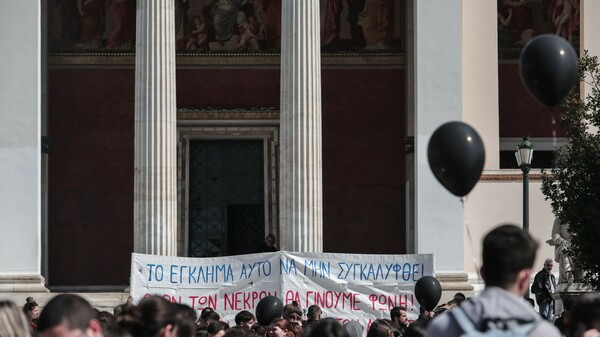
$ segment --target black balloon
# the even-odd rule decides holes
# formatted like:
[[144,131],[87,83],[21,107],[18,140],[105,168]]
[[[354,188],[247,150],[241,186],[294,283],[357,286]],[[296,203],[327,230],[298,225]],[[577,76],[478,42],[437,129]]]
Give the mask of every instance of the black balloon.
[[478,133],[470,126],[464,123],[463,122],[449,122],[439,127],[431,136],[428,146],[428,158],[430,167],[434,175],[437,179],[447,190],[456,195],[461,197],[469,193],[479,180],[485,161],[485,151],[483,143]]
[[441,297],[442,291],[441,286],[439,282],[435,277],[429,276],[424,276],[417,281],[415,285],[415,296],[418,302],[425,310],[429,311],[433,311],[437,305]]
[[578,80],[578,58],[576,53],[570,43],[563,38],[555,35],[546,34],[535,37],[527,44],[522,51],[520,59],[520,69],[521,79],[531,94],[542,103],[549,107],[557,105],[571,90]]
[[263,326],[269,326],[274,319],[282,316],[283,310],[283,305],[282,301],[278,298],[274,296],[267,296],[262,298],[257,305],[255,312],[255,315],[259,324]]

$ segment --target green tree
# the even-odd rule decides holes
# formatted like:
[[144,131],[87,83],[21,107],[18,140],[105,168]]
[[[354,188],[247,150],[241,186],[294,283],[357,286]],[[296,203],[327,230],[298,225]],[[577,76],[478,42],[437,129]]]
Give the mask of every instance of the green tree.
[[572,238],[568,252],[578,267],[586,272],[582,282],[600,290],[600,136],[599,132],[600,126],[600,69],[597,56],[590,56],[586,50],[580,60],[579,69],[579,81],[589,84],[591,92],[584,98],[577,85],[561,105],[565,110],[561,117],[561,125],[568,136],[568,143],[556,151],[554,168],[543,172],[542,191],[546,198],[551,200],[553,212],[564,223],[568,223]]

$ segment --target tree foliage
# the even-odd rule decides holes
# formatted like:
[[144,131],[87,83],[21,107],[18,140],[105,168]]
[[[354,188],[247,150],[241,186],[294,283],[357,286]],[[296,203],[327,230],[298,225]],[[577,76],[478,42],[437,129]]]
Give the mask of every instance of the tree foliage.
[[587,83],[592,91],[584,97],[577,85],[561,105],[565,110],[561,117],[561,125],[568,136],[568,143],[556,151],[554,168],[543,172],[542,189],[547,201],[550,198],[553,212],[564,223],[568,223],[572,238],[568,252],[578,267],[586,272],[582,282],[600,290],[600,132],[600,69],[597,56],[591,56],[586,50],[580,60],[579,69],[579,81]]

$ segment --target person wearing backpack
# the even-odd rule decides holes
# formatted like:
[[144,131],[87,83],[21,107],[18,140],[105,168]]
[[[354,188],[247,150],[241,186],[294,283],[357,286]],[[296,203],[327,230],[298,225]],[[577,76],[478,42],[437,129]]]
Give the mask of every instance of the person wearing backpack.
[[482,249],[482,261],[481,274],[485,284],[485,289],[480,295],[463,302],[459,307],[447,313],[434,318],[429,325],[427,332],[427,337],[445,337],[504,336],[561,337],[560,331],[549,322],[540,317],[523,298],[524,293],[528,290],[538,244],[529,234],[518,227],[513,225],[500,225],[485,235],[483,240]]
[[535,295],[539,309],[539,313],[548,320],[553,321],[554,317],[554,300],[552,297],[552,293],[554,293],[556,288],[556,283],[555,276],[552,274],[553,262],[552,258],[546,258],[543,269],[536,274],[530,291]]

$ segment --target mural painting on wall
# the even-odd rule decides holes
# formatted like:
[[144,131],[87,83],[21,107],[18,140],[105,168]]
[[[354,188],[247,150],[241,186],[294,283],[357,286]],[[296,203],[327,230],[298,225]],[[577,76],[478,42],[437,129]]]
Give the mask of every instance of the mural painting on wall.
[[[579,20],[580,0],[497,0],[498,5],[497,19],[498,17],[498,44],[500,51],[500,56],[504,55],[501,51],[505,50],[523,47],[526,43],[534,37],[541,34],[555,34],[564,37],[576,47],[579,45]],[[519,53],[506,53],[518,58]]]
[[[175,22],[176,48],[178,52],[193,52],[278,51],[280,46],[282,0],[175,0]],[[51,52],[108,51],[134,51],[136,6],[135,0],[54,0],[50,9]],[[323,51],[402,51],[404,31],[404,2],[396,0],[320,0],[321,27],[321,43]]]

